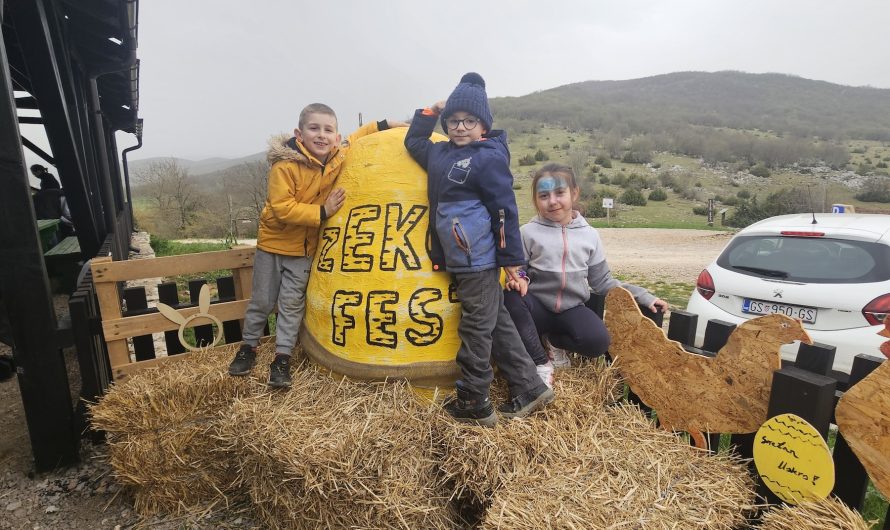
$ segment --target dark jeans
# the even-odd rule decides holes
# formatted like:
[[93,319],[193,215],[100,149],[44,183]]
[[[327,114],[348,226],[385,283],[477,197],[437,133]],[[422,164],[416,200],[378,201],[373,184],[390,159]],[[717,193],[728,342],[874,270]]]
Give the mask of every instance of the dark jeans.
[[547,362],[547,357],[540,340],[540,335],[547,334],[553,346],[575,352],[587,357],[594,357],[602,355],[608,350],[610,339],[608,332],[603,322],[595,312],[583,305],[577,306],[560,313],[550,312],[531,292],[521,297],[517,291],[504,291],[504,303],[511,316],[530,355],[536,364],[543,364]]
[[461,378],[457,385],[473,394],[487,396],[493,378],[492,359],[506,379],[513,397],[540,386],[541,381],[512,320],[503,303],[503,291],[499,281],[499,268],[480,272],[451,274],[455,283],[456,293],[461,303],[462,313],[458,328],[461,344],[457,354],[457,362],[461,370]]

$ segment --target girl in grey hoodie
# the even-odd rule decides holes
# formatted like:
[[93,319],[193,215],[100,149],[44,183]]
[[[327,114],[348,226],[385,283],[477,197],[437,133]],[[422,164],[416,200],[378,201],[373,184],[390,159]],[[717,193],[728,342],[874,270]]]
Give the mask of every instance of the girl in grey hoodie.
[[[622,286],[633,294],[638,304],[653,311],[666,311],[668,304],[641,287],[620,282],[611,276],[599,234],[574,207],[580,193],[572,169],[566,165],[551,163],[538,170],[533,178],[532,187],[537,215],[521,228],[522,241],[528,264],[524,278],[508,281],[504,301],[526,347],[538,368],[538,373],[547,384],[551,383],[553,367],[539,337],[546,334],[553,346],[576,352],[586,357],[595,357],[606,353],[610,342],[608,331],[599,316],[585,305],[592,291],[604,295],[613,287]],[[527,295],[520,296],[517,281],[529,281]]]

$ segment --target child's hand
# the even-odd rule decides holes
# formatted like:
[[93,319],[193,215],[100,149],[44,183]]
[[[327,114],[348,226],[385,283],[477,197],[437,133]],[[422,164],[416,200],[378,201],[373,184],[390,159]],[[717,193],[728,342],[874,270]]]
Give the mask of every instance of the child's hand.
[[653,312],[665,312],[669,309],[669,304],[665,301],[658,298],[651,303],[648,307],[649,310]]
[[339,210],[344,204],[346,196],[345,190],[342,188],[336,188],[331,191],[324,204],[326,215],[329,218]]
[[505,284],[509,289],[518,291],[521,296],[525,296],[528,288],[528,284],[520,273],[521,269],[519,266],[509,266],[504,268],[507,278]]
[[447,102],[443,100],[435,103],[430,106],[430,109],[437,114],[441,114],[444,110],[446,103]]
[[408,127],[409,123],[399,120],[393,120],[387,119],[386,121],[389,128]]

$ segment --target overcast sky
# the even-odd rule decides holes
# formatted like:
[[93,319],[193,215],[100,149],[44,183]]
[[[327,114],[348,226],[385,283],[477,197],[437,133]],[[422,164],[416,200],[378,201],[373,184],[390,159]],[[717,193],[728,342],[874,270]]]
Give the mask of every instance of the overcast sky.
[[[139,2],[140,116],[145,119],[144,148],[129,155],[134,159],[171,155],[195,160],[212,157],[235,158],[262,151],[270,134],[292,130],[303,105],[318,101],[331,105],[339,115],[341,132],[347,134],[357,127],[359,111],[367,121],[385,118],[408,118],[414,109],[446,97],[465,71],[478,71],[486,80],[489,96],[515,96],[580,81],[630,79],[678,71],[738,70],[757,73],[776,72],[848,85],[890,88],[890,2],[884,0],[815,1],[811,0],[594,0],[563,1],[487,0],[427,2],[416,0],[298,2],[294,0],[214,1],[152,0]],[[130,145],[129,137],[119,139],[120,148]]]

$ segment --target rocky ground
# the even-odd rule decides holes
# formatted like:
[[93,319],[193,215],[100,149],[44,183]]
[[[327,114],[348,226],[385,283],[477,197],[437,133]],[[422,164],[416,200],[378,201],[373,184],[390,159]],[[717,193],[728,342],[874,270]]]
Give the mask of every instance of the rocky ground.
[[[185,528],[252,528],[252,523],[235,512],[214,513],[202,518],[156,518],[142,521],[132,510],[132,504],[116,483],[111,469],[104,461],[105,450],[103,445],[83,440],[81,465],[40,474],[34,474],[29,439],[17,381],[13,378],[0,382],[0,417],[3,427],[0,431],[0,529],[117,529],[140,528],[166,529]],[[674,282],[693,282],[703,267],[713,260],[730,238],[730,234],[710,231],[647,229],[600,229],[613,272],[630,276]],[[66,297],[57,297],[57,311],[64,311],[67,303]],[[69,351],[64,353],[69,364],[76,364],[73,353]],[[0,343],[0,354],[7,354],[9,349]]]

